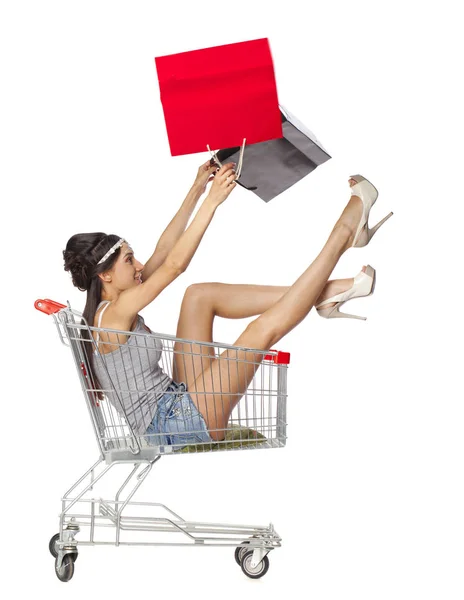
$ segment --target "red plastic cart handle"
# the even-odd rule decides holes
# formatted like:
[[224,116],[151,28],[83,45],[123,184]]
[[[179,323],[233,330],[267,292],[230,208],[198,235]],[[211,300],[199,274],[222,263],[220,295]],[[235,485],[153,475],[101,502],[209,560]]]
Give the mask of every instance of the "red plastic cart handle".
[[273,355],[268,355],[270,354],[265,355],[264,360],[268,360],[272,361],[276,364],[287,364],[287,366],[290,362],[290,353],[279,351],[272,349],[270,350],[273,352],[277,352],[277,356]]
[[57,302],[47,299],[40,299],[35,301],[34,305],[36,309],[49,315],[57,312],[66,307],[66,305],[61,304]]

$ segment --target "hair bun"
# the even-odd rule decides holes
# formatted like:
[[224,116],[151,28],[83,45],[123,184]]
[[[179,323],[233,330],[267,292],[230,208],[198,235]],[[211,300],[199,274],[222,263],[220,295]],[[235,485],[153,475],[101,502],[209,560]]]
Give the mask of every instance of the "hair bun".
[[80,291],[86,291],[89,289],[92,278],[92,274],[93,268],[88,261],[85,260],[81,254],[68,250],[63,251],[63,256],[65,263],[64,269],[72,274],[72,282]]
[[103,263],[99,264],[100,260],[121,237],[113,234],[108,235],[102,232],[95,232],[93,233],[81,233],[73,235],[67,242],[66,248],[63,252],[64,264],[64,270],[71,272],[73,284],[82,291],[89,291],[94,281],[98,291],[99,280],[97,275],[113,265],[120,253],[120,248],[115,252]]

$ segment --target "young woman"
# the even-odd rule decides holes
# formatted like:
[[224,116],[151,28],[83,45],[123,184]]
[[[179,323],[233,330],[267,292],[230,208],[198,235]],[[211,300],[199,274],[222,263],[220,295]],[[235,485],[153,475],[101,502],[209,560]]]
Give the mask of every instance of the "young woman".
[[[350,178],[351,197],[318,256],[293,285],[288,287],[207,283],[194,284],[187,289],[182,303],[176,336],[182,339],[212,342],[213,319],[216,315],[227,318],[243,318],[258,315],[245,329],[234,343],[238,347],[269,350],[306,317],[314,305],[325,318],[348,316],[338,310],[348,299],[370,295],[374,291],[375,271],[368,265],[353,279],[327,281],[343,253],[350,248],[367,245],[374,233],[393,213],[388,215],[372,229],[368,228],[369,211],[379,195],[374,186],[359,174]],[[127,331],[149,331],[139,313],[187,268],[215,212],[236,187],[234,164],[228,163],[218,170],[208,162],[200,167],[195,181],[181,208],[163,233],[152,256],[144,266],[137,260],[131,247],[122,237],[102,233],[76,234],[70,238],[64,251],[65,269],[71,272],[74,285],[88,294],[83,316],[89,324],[97,327]],[[138,390],[137,380],[152,382],[136,403],[128,400],[123,407],[132,429],[141,435],[157,434],[163,436],[164,443],[183,444],[223,440],[231,412],[247,389],[263,357],[251,352],[226,350],[216,359],[212,348],[188,344],[189,361],[185,360],[181,341],[175,344],[172,372],[177,382],[167,375],[158,364],[161,354],[161,342],[148,336],[154,350],[128,375],[126,364],[131,364],[131,354],[141,337],[101,332],[101,337],[93,333],[106,368],[90,357],[101,388],[112,387],[108,375],[116,381],[122,369]],[[210,181],[212,186],[190,225],[186,226],[196,204]],[[227,364],[229,355],[238,367],[229,370]]]

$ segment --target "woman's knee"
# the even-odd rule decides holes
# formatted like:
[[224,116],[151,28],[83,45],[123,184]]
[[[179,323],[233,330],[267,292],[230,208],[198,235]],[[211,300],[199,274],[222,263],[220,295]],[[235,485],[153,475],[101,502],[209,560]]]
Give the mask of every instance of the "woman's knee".
[[214,308],[214,299],[217,292],[216,286],[220,285],[219,283],[209,282],[204,282],[202,283],[195,283],[188,286],[184,294],[183,302],[189,303],[190,305],[197,306]]
[[202,300],[209,299],[213,296],[215,283],[208,283],[204,282],[202,283],[198,283],[192,284],[188,286],[184,294],[184,298],[187,298],[191,300]]
[[203,284],[193,284],[188,286],[184,294],[183,299],[183,305],[185,306],[186,304],[195,308],[203,305],[206,299],[207,295],[206,291],[203,286]]

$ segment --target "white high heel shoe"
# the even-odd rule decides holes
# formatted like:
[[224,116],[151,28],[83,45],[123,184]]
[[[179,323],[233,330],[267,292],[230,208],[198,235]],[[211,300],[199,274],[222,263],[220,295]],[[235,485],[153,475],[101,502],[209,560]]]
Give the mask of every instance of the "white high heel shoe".
[[[375,269],[368,264],[365,272],[361,271],[354,279],[353,286],[348,290],[324,301],[316,306],[319,315],[325,318],[351,318],[365,320],[367,318],[340,312],[339,308],[350,299],[369,296],[374,292],[376,277]],[[334,306],[322,308],[325,304],[333,303],[336,302]]]
[[351,196],[356,195],[361,199],[363,206],[363,213],[355,235],[352,247],[362,247],[367,245],[372,237],[382,224],[392,216],[392,211],[371,229],[368,226],[368,219],[370,210],[376,201],[378,196],[378,190],[366,179],[360,175],[353,175],[350,178],[358,182],[351,187]]

